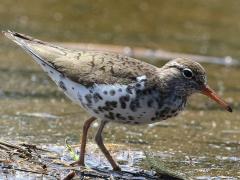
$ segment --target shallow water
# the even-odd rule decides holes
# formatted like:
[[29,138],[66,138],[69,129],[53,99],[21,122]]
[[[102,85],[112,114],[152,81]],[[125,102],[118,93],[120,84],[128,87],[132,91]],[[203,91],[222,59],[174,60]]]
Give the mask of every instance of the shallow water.
[[[53,0],[37,2],[24,1],[1,1],[0,10],[1,29],[13,29],[49,41],[105,43],[156,48],[162,48],[171,51],[219,56],[231,56],[240,60],[240,33],[239,10],[240,2],[232,0],[226,1],[185,1],[176,6],[178,0],[145,2],[133,1],[127,3],[111,1],[68,1],[69,4]],[[131,150],[152,152],[163,161],[166,166],[192,177],[203,179],[212,177],[227,178],[240,178],[240,111],[240,100],[239,67],[227,67],[216,65],[204,64],[208,73],[209,84],[225,99],[233,105],[234,112],[231,114],[223,110],[207,98],[200,95],[195,95],[189,99],[187,110],[179,116],[170,120],[151,125],[137,126],[132,126],[113,124],[109,124],[104,131],[104,135],[106,143],[116,143],[123,146],[122,153]],[[65,98],[42,70],[19,48],[5,38],[0,37],[0,116],[0,135],[2,139],[12,141],[22,141],[40,144],[48,144],[63,145],[66,137],[70,138],[73,143],[78,143],[82,125],[88,114]],[[88,134],[92,143],[94,134],[97,129],[97,123],[95,123]],[[159,67],[163,64],[155,64]]]

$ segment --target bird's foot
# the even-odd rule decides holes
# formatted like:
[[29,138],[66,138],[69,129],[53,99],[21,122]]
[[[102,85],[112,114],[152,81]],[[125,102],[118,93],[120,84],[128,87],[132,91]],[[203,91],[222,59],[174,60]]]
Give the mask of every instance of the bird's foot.
[[76,166],[85,167],[85,165],[82,161],[78,160],[70,164],[70,166]]
[[113,171],[121,171],[121,168],[118,166],[114,167],[113,166]]

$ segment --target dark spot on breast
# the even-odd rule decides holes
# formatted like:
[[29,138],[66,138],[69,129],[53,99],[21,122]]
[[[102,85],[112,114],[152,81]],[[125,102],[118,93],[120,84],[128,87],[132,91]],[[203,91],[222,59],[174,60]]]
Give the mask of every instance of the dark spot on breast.
[[120,92],[122,92],[122,89],[120,88],[117,90]]
[[174,96],[173,99],[174,102],[180,99],[182,97],[178,96]]
[[117,101],[110,101],[110,105],[115,108],[117,107]]
[[171,116],[175,116],[174,117],[178,115],[178,112],[176,112]]
[[126,107],[126,103],[124,99],[124,96],[121,96],[119,99],[120,104],[122,109],[125,109]]
[[157,118],[153,117],[152,116],[151,121],[155,121],[156,119]]
[[139,89],[136,90],[136,95],[138,98],[142,96],[143,95],[143,91]]
[[127,119],[120,114],[118,113],[117,112],[116,117],[117,119],[121,120],[125,120]]
[[86,96],[85,94],[85,98],[88,104],[91,104],[92,102],[92,95],[91,94],[87,94]]
[[103,112],[104,111],[102,107],[100,105],[98,108],[98,111]]
[[151,89],[153,90],[151,91],[158,91],[157,88],[158,90],[157,86],[153,86]]
[[109,113],[104,115],[104,117],[105,117],[109,119],[114,120],[115,119],[114,114],[113,112],[109,112]]
[[148,80],[145,78],[140,80],[142,81],[140,82],[146,82]]
[[103,91],[103,92],[106,96],[108,93],[107,91]]
[[132,94],[133,94],[132,91],[132,86],[127,86],[126,91],[127,93]]
[[148,95],[148,90],[144,89],[143,91],[142,89],[142,94],[144,95]]
[[136,85],[137,88],[140,88],[141,86],[140,82],[139,84],[138,82]]
[[169,114],[169,111],[172,110],[168,107],[165,107],[161,112],[161,114],[165,114],[165,115]]
[[161,119],[164,120],[169,119],[165,116]]
[[172,115],[170,114],[165,117],[168,118],[172,117]]
[[149,88],[147,93],[150,94],[152,94],[152,89]]
[[161,109],[163,105],[163,101],[159,98],[157,98],[155,99],[158,105],[158,109]]
[[99,111],[95,109],[92,111],[97,114],[99,114]]
[[129,107],[134,113],[137,109],[138,108],[140,108],[140,104],[138,99],[134,99],[136,100],[131,101]]
[[59,86],[63,91],[67,91],[67,89],[63,81],[59,81]]
[[59,75],[60,79],[64,79],[65,77],[65,75],[63,74],[61,74]]
[[109,106],[104,106],[101,108],[105,111],[109,111],[113,110],[113,108]]
[[117,102],[115,101],[106,101],[105,104],[106,106],[112,109],[112,108],[116,108],[117,106]]
[[147,103],[148,108],[149,107],[152,107],[154,102],[153,99],[150,99]]
[[119,102],[128,102],[130,100],[130,96],[128,95],[124,95],[126,96],[121,96],[119,100],[121,101]]
[[94,102],[97,103],[98,101],[103,99],[101,95],[98,93],[94,93],[93,96]]
[[125,102],[121,102],[121,108],[124,109],[126,108],[126,103]]
[[139,124],[139,122],[134,122],[134,124]]
[[115,101],[106,101],[105,104],[106,105],[101,108],[106,111],[110,111],[117,107],[117,102]]
[[114,91],[116,90],[110,90],[110,92],[109,92],[111,96],[114,96],[116,92]]
[[162,120],[162,118],[165,118],[165,114],[161,114],[161,112],[159,116]]
[[130,120],[134,120],[134,117],[132,116],[128,116],[129,121]]
[[156,118],[159,118],[161,116],[161,112],[157,111],[155,113]]
[[53,74],[53,71],[50,70],[50,73]]
[[73,90],[76,88],[72,87],[72,91]]
[[47,65],[44,63],[41,64],[45,67]]

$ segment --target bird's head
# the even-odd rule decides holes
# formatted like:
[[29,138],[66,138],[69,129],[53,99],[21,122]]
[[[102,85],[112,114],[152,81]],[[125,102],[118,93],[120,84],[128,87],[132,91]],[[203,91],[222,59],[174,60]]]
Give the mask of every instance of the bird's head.
[[232,108],[216,94],[216,92],[210,88],[207,84],[207,76],[205,71],[203,67],[198,63],[194,61],[187,59],[181,58],[177,58],[165,64],[161,69],[171,87],[171,89],[175,89],[176,94],[177,93],[181,93],[187,96],[188,96],[194,93],[201,93],[209,97],[213,100],[217,102],[219,104],[225,109],[230,112],[232,112]]

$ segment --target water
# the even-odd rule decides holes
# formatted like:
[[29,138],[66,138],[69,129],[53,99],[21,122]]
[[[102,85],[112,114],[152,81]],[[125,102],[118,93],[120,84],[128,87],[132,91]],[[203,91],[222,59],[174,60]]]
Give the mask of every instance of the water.
[[[133,46],[141,46],[149,48],[161,48],[171,51],[218,56],[230,56],[240,60],[240,24],[239,20],[240,14],[239,8],[240,2],[232,0],[226,1],[183,1],[180,5],[178,0],[143,2],[133,0],[127,3],[107,0],[103,1],[75,1],[61,2],[53,0],[34,2],[24,0],[20,1],[1,1],[0,10],[1,29],[9,29],[22,32],[47,41],[103,43]],[[152,153],[169,168],[199,179],[214,178],[240,178],[239,170],[240,158],[239,154],[240,148],[240,100],[239,67],[228,67],[210,64],[203,64],[208,73],[209,85],[214,89],[225,99],[233,105],[234,112],[230,114],[202,95],[195,95],[189,99],[187,110],[177,117],[170,120],[152,125],[136,126],[131,126],[115,124],[109,124],[104,131],[105,142],[109,144],[117,142],[122,152],[132,151]],[[10,141],[23,141],[42,145],[51,144],[62,146],[66,137],[70,138],[73,143],[78,143],[83,121],[89,116],[79,107],[71,103],[31,59],[11,42],[1,35],[0,52],[0,135],[2,139]],[[89,132],[89,142],[93,142],[94,133],[98,129],[95,123]],[[162,63],[154,65],[161,66]],[[145,167],[144,163],[140,166]]]

